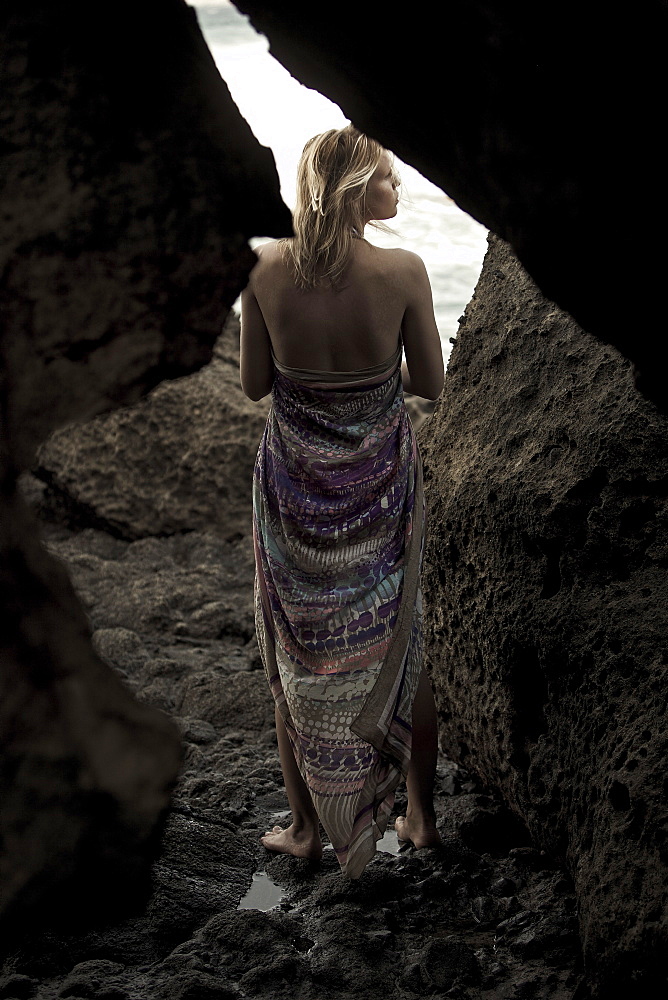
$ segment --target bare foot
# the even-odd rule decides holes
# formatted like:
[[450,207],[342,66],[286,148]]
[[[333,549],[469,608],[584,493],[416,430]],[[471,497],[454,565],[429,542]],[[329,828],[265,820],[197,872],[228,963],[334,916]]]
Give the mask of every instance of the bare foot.
[[285,830],[279,826],[274,826],[272,830],[267,832],[260,839],[262,844],[269,850],[311,860],[320,860],[322,856],[322,843],[318,832],[302,830],[295,831],[294,824]]
[[412,817],[399,816],[395,820],[395,829],[399,841],[410,842],[417,849],[437,846],[441,844],[441,838],[434,821],[428,817],[424,817],[419,820]]

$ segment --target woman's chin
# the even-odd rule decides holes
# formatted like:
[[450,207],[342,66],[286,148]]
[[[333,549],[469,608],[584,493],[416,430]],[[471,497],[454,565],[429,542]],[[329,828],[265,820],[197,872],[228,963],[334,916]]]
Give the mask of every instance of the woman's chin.
[[388,214],[379,214],[365,220],[365,225],[370,223],[377,222],[384,222],[396,217],[399,209],[395,206]]

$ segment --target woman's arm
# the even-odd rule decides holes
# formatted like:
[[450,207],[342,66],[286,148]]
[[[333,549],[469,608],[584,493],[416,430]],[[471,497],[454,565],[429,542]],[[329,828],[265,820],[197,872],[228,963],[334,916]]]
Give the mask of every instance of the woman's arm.
[[274,369],[271,353],[271,342],[267,328],[253,289],[252,273],[249,282],[241,297],[240,373],[241,386],[245,395],[252,400],[256,401],[267,395],[272,390]]
[[[438,398],[443,387],[444,371],[442,348],[434,314],[431,288],[424,264],[419,255],[406,251],[406,268],[404,277],[407,302],[402,323],[402,335],[406,360],[402,373],[405,390],[430,400]],[[409,376],[406,380],[404,372]]]

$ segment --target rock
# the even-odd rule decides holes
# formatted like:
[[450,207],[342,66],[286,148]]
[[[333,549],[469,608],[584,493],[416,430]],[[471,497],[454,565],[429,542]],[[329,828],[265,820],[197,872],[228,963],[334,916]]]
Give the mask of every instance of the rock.
[[178,641],[183,661],[203,656],[202,650],[212,649],[214,659],[217,640],[238,639],[246,643],[254,633],[252,540],[248,538],[227,543],[210,535],[194,532],[184,536],[142,539],[118,551],[98,555],[99,544],[84,552],[79,550],[75,536],[70,534],[50,542],[50,551],[67,561],[74,583],[87,611],[92,627],[106,637],[107,646],[120,629],[142,636],[162,636],[167,642]]
[[36,981],[30,977],[19,974],[8,974],[10,975],[0,976],[0,997],[3,1000],[28,1000],[36,995],[38,985]]
[[197,716],[210,723],[224,735],[233,719],[234,726],[259,732],[272,725],[274,717],[274,705],[264,673],[259,671],[234,673],[230,675],[222,675],[213,671],[208,671],[193,675],[185,680],[182,686],[182,694],[178,709],[180,714]]
[[[444,189],[463,209],[513,245],[516,254],[545,294],[574,316],[583,327],[619,349],[640,368],[643,390],[666,410],[668,403],[663,357],[665,252],[644,252],[668,223],[661,132],[655,124],[663,115],[664,57],[668,32],[665,11],[660,4],[644,5],[622,19],[601,15],[600,5],[589,0],[563,0],[558,15],[496,0],[449,5],[445,27],[435,22],[431,4],[417,4],[401,26],[401,86],[388,102],[385,81],[374,63],[359,63],[359,38],[372,38],[379,52],[394,52],[398,28],[391,18],[380,22],[374,7],[347,0],[337,4],[335,21],[327,7],[302,0],[291,3],[288,17],[272,0],[235,0],[236,5],[269,40],[272,52],[300,82],[325,94],[356,124]],[[621,122],[619,108],[634,108]]]
[[[2,29],[3,227],[1,300],[0,569],[1,612],[0,737],[4,756],[0,787],[0,910],[3,932],[19,932],[22,923],[81,914],[109,917],[144,894],[148,867],[180,759],[178,732],[163,713],[137,703],[92,649],[89,625],[62,566],[38,545],[38,528],[16,487],[17,472],[33,465],[36,448],[55,428],[135,401],[163,379],[189,374],[209,361],[226,313],[246,281],[255,259],[246,241],[255,233],[289,234],[291,217],[281,200],[273,158],[252,136],[219,76],[197,26],[195,13],[185,3],[121,0],[106,11],[79,0],[62,5],[32,0],[3,9]],[[115,620],[98,626],[135,628],[135,623]]]
[[519,904],[516,896],[504,897],[480,896],[473,899],[471,903],[471,912],[475,920],[482,926],[496,926],[517,912]]
[[540,956],[546,957],[550,952],[552,961],[558,964],[560,960],[559,948],[563,946],[570,952],[573,940],[578,937],[578,925],[576,915],[570,915],[562,918],[554,917],[541,919],[536,925],[522,931],[513,937],[509,943],[510,950],[516,955],[524,959],[531,959]]
[[10,10],[3,20],[4,221],[2,301],[5,319],[1,351],[8,404],[4,416],[10,452],[19,468],[28,465],[35,446],[56,426],[132,401],[161,380],[190,372],[208,362],[225,315],[241,289],[254,260],[246,238],[261,233],[289,234],[290,216],[280,197],[272,154],[257,143],[220,78],[198,28],[195,13],[184,4],[171,0],[156,19],[156,3],[119,0],[109,17],[79,1],[58,12],[47,0],[33,0]]
[[77,964],[66,977],[58,993],[59,997],[85,997],[99,998],[107,993],[105,986],[108,979],[118,973],[123,971],[123,966],[115,962],[102,959],[87,961]]
[[200,971],[191,971],[177,974],[167,979],[157,996],[162,1000],[236,1000],[238,993],[234,990],[224,985],[218,977]]
[[427,982],[433,991],[441,993],[453,987],[457,981],[468,982],[475,982],[479,975],[478,963],[471,948],[455,935],[449,935],[443,939],[437,939],[428,943],[422,953],[420,967]]
[[[152,708],[140,706],[93,650],[87,623],[64,568],[40,546],[34,523],[17,496],[13,508],[5,496],[3,562],[0,577],[1,636],[0,740],[4,751],[0,786],[0,829],[3,846],[0,855],[0,913],[5,936],[19,931],[28,914],[33,925],[57,912],[60,923],[102,905],[106,915],[134,905],[147,893],[146,874],[156,849],[155,828],[166,809],[180,759],[179,735],[170,719]],[[63,883],[68,885],[67,901],[62,898]],[[38,900],[40,913],[33,912]]]
[[179,728],[184,739],[189,742],[197,744],[207,744],[216,740],[217,734],[213,726],[209,723],[200,719],[186,717],[179,720]]
[[136,405],[98,417],[80,426],[56,431],[40,449],[35,474],[49,485],[43,504],[49,510],[63,512],[68,524],[103,526],[124,538],[137,539],[199,529],[230,539],[251,532],[251,496],[253,468],[267,413],[268,402],[253,403],[243,395],[239,380],[238,355],[239,321],[232,313],[212,363],[194,375],[164,383]]
[[495,798],[489,795],[474,794],[466,790],[464,782],[462,793],[450,813],[454,820],[454,829],[465,845],[477,853],[507,854],[511,844],[516,844],[529,839],[526,827],[515,813]]
[[139,636],[130,629],[122,628],[97,629],[92,636],[93,646],[98,655],[106,662],[116,667],[126,669],[141,665],[146,661],[148,654]]
[[668,822],[665,788],[665,674],[668,597],[666,580],[668,461],[665,445],[668,421],[634,388],[628,361],[587,334],[542,296],[502,240],[491,239],[483,272],[454,347],[443,396],[422,440],[430,519],[425,571],[427,657],[437,692],[443,749],[490,787],[499,788],[509,807],[525,821],[538,848],[569,862],[575,883],[585,955],[595,989],[643,972],[648,984],[664,975],[657,963],[667,925],[658,922],[668,881],[668,867],[655,833]]
[[287,983],[293,986],[302,980],[305,963],[301,952],[293,946],[292,941],[299,938],[301,929],[294,919],[277,914],[273,915],[251,910],[215,915],[198,933],[199,940],[214,957],[211,965],[219,972],[238,980],[242,990],[250,995],[280,996]]
[[506,896],[515,892],[517,885],[515,881],[506,877],[501,877],[492,883],[491,887],[490,887],[495,896],[502,897]]
[[427,400],[406,392],[405,397],[406,407],[412,422],[414,430],[417,431],[422,425],[431,415],[434,411],[435,407],[435,401]]

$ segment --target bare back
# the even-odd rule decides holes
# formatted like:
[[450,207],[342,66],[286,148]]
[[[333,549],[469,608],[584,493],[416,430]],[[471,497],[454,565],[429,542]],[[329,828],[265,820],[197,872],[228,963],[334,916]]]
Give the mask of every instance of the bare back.
[[253,288],[267,326],[274,353],[281,362],[294,367],[341,371],[362,368],[382,362],[394,353],[398,345],[406,302],[400,278],[401,266],[398,257],[403,251],[378,249],[359,239],[353,246],[353,254],[342,287],[337,290],[328,287],[306,290],[299,288],[274,243],[263,249],[258,266],[253,273]]
[[408,390],[434,399],[441,390],[443,378],[442,350],[434,317],[431,291],[423,262],[416,254],[400,249],[380,249],[361,239],[355,241],[344,279],[337,290],[325,287],[308,290],[299,288],[277,245],[272,242],[259,248],[259,259],[242,299],[241,365],[242,385],[246,394],[255,399],[270,391],[273,377],[272,351],[279,362],[290,367],[326,371],[353,371],[382,363],[393,355],[402,340],[406,357],[404,384]]

